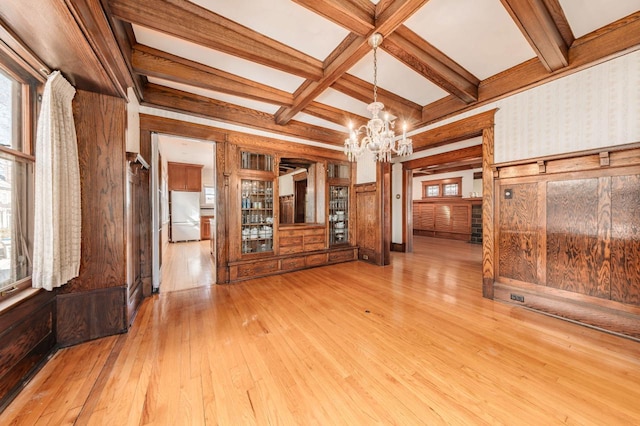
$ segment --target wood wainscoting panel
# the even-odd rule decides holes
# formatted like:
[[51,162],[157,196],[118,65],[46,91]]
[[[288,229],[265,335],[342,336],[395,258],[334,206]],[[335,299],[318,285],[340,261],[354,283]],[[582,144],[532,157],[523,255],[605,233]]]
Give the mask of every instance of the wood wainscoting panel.
[[598,248],[598,208],[599,190],[597,178],[557,181],[547,182],[547,285],[564,290],[605,298],[609,298],[609,289],[604,290],[599,287],[598,271],[603,260]]
[[120,286],[100,289],[91,291],[77,293],[59,294],[57,298],[57,314],[58,318],[57,329],[58,346],[63,347],[106,336],[126,332],[128,328],[127,317],[127,286]]
[[45,361],[50,353],[54,352],[56,345],[56,311],[55,302],[56,292],[51,292],[40,290],[34,295],[20,302],[14,306],[0,313],[0,413],[4,407],[20,390],[23,384]]
[[611,299],[619,302],[640,305],[640,175],[632,175],[628,176],[612,176],[611,193],[611,216],[612,222],[611,239]]
[[500,199],[498,215],[498,229],[500,230],[497,243],[499,256],[498,263],[498,271],[500,276],[526,282],[539,283],[539,278],[537,272],[537,267],[539,255],[538,205],[538,183],[522,183],[502,186],[499,195]]

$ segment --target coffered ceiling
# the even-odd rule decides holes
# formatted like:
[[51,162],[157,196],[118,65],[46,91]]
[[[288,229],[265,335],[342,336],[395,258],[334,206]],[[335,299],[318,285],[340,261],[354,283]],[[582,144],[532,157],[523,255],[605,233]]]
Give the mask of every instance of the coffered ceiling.
[[365,0],[191,0],[107,0],[107,8],[117,23],[125,28],[132,49],[131,65],[138,77],[138,88],[144,105],[185,112],[254,129],[341,146],[350,120],[357,124],[363,124],[369,115],[365,107],[373,99],[373,55],[366,38],[375,31],[383,34],[384,40],[378,52],[378,76],[379,98],[399,121],[406,121],[414,133],[425,124],[482,101],[482,84],[497,75],[514,74],[513,89],[536,82],[515,75],[520,64],[535,63],[550,75],[571,67],[571,46],[581,37],[640,10],[640,0],[610,1],[604,0],[391,0],[372,2]]
[[[127,86],[133,86],[142,105],[155,111],[168,110],[211,119],[216,125],[293,140],[318,142],[338,147],[343,144],[349,120],[358,125],[368,120],[367,104],[373,101],[373,54],[366,40],[375,31],[385,36],[378,53],[378,98],[399,122],[407,121],[410,134],[420,133],[427,124],[640,48],[640,0],[189,0],[65,0],[63,7],[57,0],[43,0],[37,9],[27,8],[21,0],[2,0],[0,12],[3,27],[24,40],[49,68],[61,68],[76,86],[123,96]],[[78,29],[87,41],[93,59],[78,47]],[[77,29],[63,28],[62,22],[76,21]],[[66,48],[60,36],[76,43]]]

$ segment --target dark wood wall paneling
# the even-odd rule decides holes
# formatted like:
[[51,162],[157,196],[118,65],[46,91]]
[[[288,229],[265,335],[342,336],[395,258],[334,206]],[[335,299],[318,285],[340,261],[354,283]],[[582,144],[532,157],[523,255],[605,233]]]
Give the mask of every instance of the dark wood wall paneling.
[[58,315],[57,333],[59,345],[64,346],[112,334],[126,331],[127,305],[125,226],[125,188],[126,182],[125,127],[126,113],[123,99],[78,90],[73,104],[78,143],[82,198],[82,256],[79,276],[60,289],[57,301]]
[[39,291],[32,297],[26,299],[0,314],[0,412],[21,389],[23,384],[46,360],[56,347],[56,292]]
[[358,259],[378,265],[388,265],[390,261],[391,242],[390,235],[390,172],[391,168],[388,164],[375,164],[377,171],[377,182],[367,183],[355,185],[356,224],[355,243],[358,247]]
[[494,288],[496,298],[523,304],[532,308],[638,339],[640,339],[640,198],[640,148],[635,144],[610,152],[596,153],[590,152],[540,160],[529,160],[522,164],[496,165],[496,243],[497,279]]

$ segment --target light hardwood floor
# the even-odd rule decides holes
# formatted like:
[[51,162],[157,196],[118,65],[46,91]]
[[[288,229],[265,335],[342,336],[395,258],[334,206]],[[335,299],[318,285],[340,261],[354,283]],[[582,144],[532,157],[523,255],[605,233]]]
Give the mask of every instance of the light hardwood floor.
[[156,424],[185,425],[297,424],[346,425],[393,424],[536,424],[625,425],[640,424],[640,343],[632,341],[481,297],[480,248],[471,244],[417,237],[415,254],[392,254],[392,266],[376,267],[358,261],[224,286],[213,286],[157,295],[145,301],[129,334],[106,338],[59,351],[1,416],[0,424],[98,424],[121,425]]
[[160,292],[164,293],[182,290],[215,284],[215,263],[213,258],[210,253],[210,240],[203,241],[170,243],[165,246],[162,265],[162,280],[160,286]]

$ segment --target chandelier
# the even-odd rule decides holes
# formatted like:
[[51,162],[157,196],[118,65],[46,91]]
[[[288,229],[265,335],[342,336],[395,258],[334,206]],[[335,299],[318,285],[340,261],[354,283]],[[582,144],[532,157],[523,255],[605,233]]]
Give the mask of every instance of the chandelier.
[[[369,45],[373,48],[374,66],[374,79],[373,102],[367,106],[367,110],[372,114],[372,118],[365,124],[354,130],[352,123],[349,123],[350,136],[345,140],[344,147],[344,151],[350,161],[355,161],[361,156],[365,149],[373,153],[376,161],[385,162],[390,162],[392,153],[403,156],[409,155],[413,152],[411,139],[406,139],[406,123],[404,124],[402,136],[397,140],[393,128],[395,123],[391,119],[388,112],[384,112],[384,118],[380,118],[379,114],[383,112],[384,104],[377,101],[377,48],[381,43],[383,38],[381,34],[375,32],[368,40]],[[362,133],[364,135],[360,141],[357,140]]]

